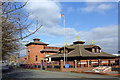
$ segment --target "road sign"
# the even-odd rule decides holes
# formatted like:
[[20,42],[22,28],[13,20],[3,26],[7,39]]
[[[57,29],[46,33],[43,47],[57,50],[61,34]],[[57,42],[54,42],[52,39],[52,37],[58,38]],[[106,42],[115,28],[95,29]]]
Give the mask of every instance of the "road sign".
[[69,64],[65,64],[65,68],[69,68]]

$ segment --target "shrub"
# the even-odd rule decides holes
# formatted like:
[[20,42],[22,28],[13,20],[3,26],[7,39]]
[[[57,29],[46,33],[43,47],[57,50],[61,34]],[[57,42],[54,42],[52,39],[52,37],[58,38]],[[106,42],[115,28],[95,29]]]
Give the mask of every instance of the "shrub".
[[41,68],[40,64],[39,66],[38,64],[38,68]]
[[118,65],[118,63],[112,63],[114,64],[110,64],[113,65]]
[[48,65],[50,66],[47,66],[47,68],[52,68],[52,65]]
[[93,67],[98,67],[98,65],[93,65]]
[[102,66],[107,66],[107,64],[103,64]]
[[37,65],[34,65],[34,68],[37,68]]
[[71,65],[69,65],[69,68],[73,68],[73,66]]
[[60,68],[60,65],[54,65],[54,68]]

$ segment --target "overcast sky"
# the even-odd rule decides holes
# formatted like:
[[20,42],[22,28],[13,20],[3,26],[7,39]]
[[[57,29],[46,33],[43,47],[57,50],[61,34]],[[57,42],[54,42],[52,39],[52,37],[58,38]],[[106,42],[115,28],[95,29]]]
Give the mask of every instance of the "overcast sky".
[[[25,41],[27,41],[31,42],[33,38],[40,38],[42,42],[44,42],[50,44],[49,46],[55,46],[60,47],[64,45],[64,30],[63,19],[61,16],[62,13],[64,13],[65,17],[65,32],[66,32],[65,36],[66,36],[65,40],[68,44],[72,44],[72,42],[77,40],[78,36],[80,36],[80,40],[82,40],[86,42],[85,44],[91,44],[92,39],[94,42],[94,44],[99,45],[102,49],[104,51],[112,54],[116,54],[118,50],[118,3],[116,2],[48,2],[48,0],[44,0],[44,2],[29,2],[25,8],[26,11],[30,12],[31,17],[30,15],[29,19],[38,19],[40,24],[43,24],[43,27],[37,32],[33,35],[25,39]],[[25,55],[26,53],[25,49],[24,51],[21,52],[21,55]],[[33,27],[31,31],[34,29]]]

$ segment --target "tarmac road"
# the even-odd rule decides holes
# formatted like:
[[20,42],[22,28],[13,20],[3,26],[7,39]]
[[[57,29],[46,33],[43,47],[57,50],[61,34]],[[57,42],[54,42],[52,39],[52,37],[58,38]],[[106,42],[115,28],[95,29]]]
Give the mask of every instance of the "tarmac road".
[[87,80],[90,78],[95,78],[91,80],[93,80],[97,78],[118,78],[116,77],[102,75],[90,74],[79,73],[65,72],[55,72],[51,71],[37,70],[23,69],[11,69],[11,70],[6,67],[3,67],[3,74],[2,78],[87,78]]

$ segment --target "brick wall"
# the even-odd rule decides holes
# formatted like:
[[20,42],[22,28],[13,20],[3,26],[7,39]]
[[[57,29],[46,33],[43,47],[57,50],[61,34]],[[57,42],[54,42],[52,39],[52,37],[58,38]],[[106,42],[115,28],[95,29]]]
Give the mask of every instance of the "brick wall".
[[[34,63],[40,63],[41,58],[45,57],[44,56],[44,54],[40,54],[42,53],[40,51],[47,45],[29,45],[28,47],[27,45],[27,50],[26,49],[27,53],[26,51],[27,55],[26,58],[27,56],[27,63],[26,61],[27,64]],[[36,62],[36,55],[37,57],[38,60]],[[28,60],[28,53],[30,57],[29,58]],[[30,51],[29,53],[28,51],[29,49]]]

